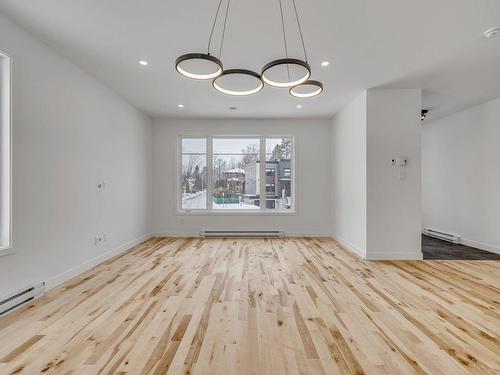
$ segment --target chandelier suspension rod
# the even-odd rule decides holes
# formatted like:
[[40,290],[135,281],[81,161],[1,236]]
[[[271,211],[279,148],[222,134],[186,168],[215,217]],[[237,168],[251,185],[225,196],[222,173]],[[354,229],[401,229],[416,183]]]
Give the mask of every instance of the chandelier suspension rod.
[[284,17],[283,13],[282,0],[278,0],[279,2],[280,11],[282,27],[283,40],[284,44],[285,55],[288,59],[288,53],[287,44],[286,33]]
[[211,30],[211,32],[209,38],[207,50],[207,54],[210,55],[210,49],[213,35],[216,25],[219,13],[223,0],[220,0],[219,2],[215,16]]
[[307,51],[306,53],[306,48],[303,36],[302,29],[300,21],[295,0],[292,0],[296,17],[299,31],[300,36],[304,54],[305,59],[306,63],[308,62]]
[[223,26],[223,31],[222,35],[220,48],[219,53],[219,59],[221,59],[222,52],[224,40],[225,38],[226,26],[228,18],[228,14],[229,14],[231,0],[228,0],[226,11],[226,13]]
[[[286,31],[284,18],[283,11],[282,0],[279,0],[280,11],[282,27],[283,39],[284,43],[285,55],[287,59],[288,57],[288,52],[286,35]],[[289,80],[291,80],[290,75],[290,69],[288,63],[287,66],[287,71]]]

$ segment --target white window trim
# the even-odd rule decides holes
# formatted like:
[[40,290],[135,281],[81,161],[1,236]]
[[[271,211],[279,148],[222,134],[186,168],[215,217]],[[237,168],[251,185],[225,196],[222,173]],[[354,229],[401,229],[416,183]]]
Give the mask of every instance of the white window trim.
[[4,80],[0,81],[0,90],[2,90],[2,96],[3,100],[0,104],[0,141],[3,143],[1,148],[2,152],[0,156],[0,173],[2,174],[0,190],[0,198],[2,201],[0,216],[1,229],[0,238],[0,257],[14,253],[12,246],[12,61],[11,57],[0,50],[0,69],[2,69],[2,77],[8,77]]
[[[297,192],[296,175],[296,157],[295,136],[282,134],[278,135],[271,134],[267,135],[203,135],[197,134],[193,135],[187,134],[181,134],[177,136],[176,161],[177,174],[175,203],[176,205],[176,215],[181,215],[194,216],[198,215],[202,216],[206,215],[229,216],[292,216],[297,214],[296,196]],[[212,199],[208,198],[212,196],[212,183],[213,153],[213,138],[256,139],[261,139],[260,156],[260,160],[266,160],[266,138],[290,138],[292,142],[291,177],[292,184],[291,188],[292,192],[291,196],[292,208],[288,210],[267,209],[265,206],[265,199],[260,199],[260,208],[254,210],[214,210],[212,204]],[[182,191],[181,187],[182,175],[182,138],[197,139],[206,139],[207,175],[207,209],[192,209],[188,210],[182,208]],[[266,168],[260,168],[260,191],[265,193],[265,172]]]

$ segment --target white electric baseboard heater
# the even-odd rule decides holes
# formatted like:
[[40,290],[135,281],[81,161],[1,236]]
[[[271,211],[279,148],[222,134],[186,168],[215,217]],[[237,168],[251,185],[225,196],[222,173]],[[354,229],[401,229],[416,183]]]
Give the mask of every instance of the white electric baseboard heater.
[[45,283],[41,283],[31,287],[27,288],[23,290],[6,297],[0,300],[0,316],[9,312],[25,304],[26,303],[39,297],[45,292]]
[[458,244],[461,242],[461,236],[454,234],[452,234],[428,228],[425,228],[423,232],[425,235],[439,239],[450,242]]
[[284,232],[280,231],[201,231],[200,234],[201,237],[210,238],[256,238],[260,237],[265,238],[275,238],[284,237]]

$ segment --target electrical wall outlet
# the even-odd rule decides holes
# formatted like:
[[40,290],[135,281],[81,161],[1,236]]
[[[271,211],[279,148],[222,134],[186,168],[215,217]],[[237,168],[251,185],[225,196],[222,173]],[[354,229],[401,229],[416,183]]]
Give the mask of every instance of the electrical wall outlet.
[[101,234],[97,234],[94,239],[94,242],[96,246],[101,244],[107,241],[107,234],[105,233],[99,233]]
[[400,157],[397,159],[398,165],[399,166],[407,166],[408,164],[408,158],[404,157]]
[[398,157],[396,158],[392,158],[391,161],[391,165],[395,166],[404,167],[408,165],[408,158],[404,157]]
[[99,234],[95,236],[94,241],[94,242],[96,246],[99,245],[104,242],[104,238],[103,238],[102,234]]

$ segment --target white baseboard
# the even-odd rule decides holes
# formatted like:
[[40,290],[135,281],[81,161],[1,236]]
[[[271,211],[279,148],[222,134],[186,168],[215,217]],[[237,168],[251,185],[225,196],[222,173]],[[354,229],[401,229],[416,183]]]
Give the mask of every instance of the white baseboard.
[[200,237],[200,232],[170,232],[161,231],[157,232],[153,232],[151,237],[178,237],[182,238],[195,237]]
[[327,232],[295,232],[285,231],[285,237],[299,237],[314,238],[331,237],[331,233]]
[[[152,235],[154,237],[200,237],[200,232],[170,232],[160,231],[158,232],[153,232]],[[285,237],[331,237],[331,234],[328,232],[289,232],[285,231]]]
[[404,260],[408,261],[413,260],[423,260],[423,255],[421,251],[419,252],[368,252],[366,260]]
[[461,244],[479,249],[498,254],[500,254],[500,247],[493,245],[477,241],[476,241],[463,238],[461,240]]
[[153,236],[151,234],[147,234],[130,241],[104,253],[100,255],[81,264],[71,268],[55,276],[50,278],[45,281],[46,291],[51,289],[73,278],[90,269],[123,252],[128,250],[137,245],[147,240]]
[[362,258],[366,260],[423,260],[423,255],[421,251],[413,252],[368,252],[355,245],[341,237],[331,232],[331,237],[337,241],[347,249],[358,255]]
[[366,259],[366,250],[363,249],[355,245],[334,233],[331,233],[330,236],[331,237],[342,245],[348,250],[351,251],[359,256],[364,259]]

